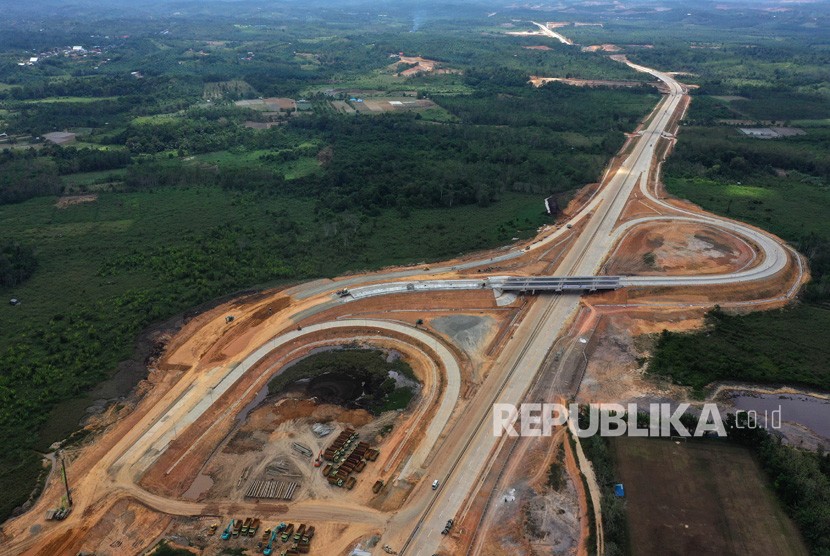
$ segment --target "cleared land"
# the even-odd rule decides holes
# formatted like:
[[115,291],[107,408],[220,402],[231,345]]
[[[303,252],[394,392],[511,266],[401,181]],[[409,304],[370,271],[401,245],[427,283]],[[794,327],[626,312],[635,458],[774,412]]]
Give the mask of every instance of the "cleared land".
[[621,480],[625,485],[632,554],[689,555],[804,555],[808,553],[793,523],[786,517],[764,479],[760,468],[747,449],[733,445],[717,442],[685,442],[677,444],[667,440],[624,438],[612,442]]

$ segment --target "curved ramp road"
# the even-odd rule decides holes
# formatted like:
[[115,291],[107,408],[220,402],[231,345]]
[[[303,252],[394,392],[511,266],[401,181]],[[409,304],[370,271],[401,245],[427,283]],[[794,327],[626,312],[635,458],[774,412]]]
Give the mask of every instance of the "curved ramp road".
[[[386,321],[355,319],[349,319],[306,326],[301,330],[293,330],[276,337],[259,348],[222,375],[216,369],[202,380],[188,388],[186,392],[174,400],[163,414],[137,439],[129,439],[129,445],[116,447],[124,450],[113,466],[119,469],[121,474],[128,471],[137,479],[167,448],[179,431],[197,420],[229,389],[247,372],[275,350],[291,342],[322,331],[341,329],[362,328],[369,330],[385,330],[403,335],[430,347],[446,369],[446,386],[441,396],[441,402],[427,428],[424,443],[431,446],[441,433],[458,398],[461,380],[460,369],[456,360],[450,350],[428,333],[410,326]],[[260,388],[256,384],[250,388]]]

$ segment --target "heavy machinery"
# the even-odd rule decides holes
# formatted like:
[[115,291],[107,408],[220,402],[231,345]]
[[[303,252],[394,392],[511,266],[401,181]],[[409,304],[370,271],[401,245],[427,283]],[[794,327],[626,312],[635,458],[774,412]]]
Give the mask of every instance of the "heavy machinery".
[[278,531],[276,527],[272,532],[269,540],[263,552],[264,556],[270,556],[273,550],[273,544],[276,538]]
[[300,525],[293,537],[293,539],[295,543],[299,542],[305,533],[306,529],[306,525],[304,524],[300,524]]
[[281,539],[283,543],[288,542],[288,541],[291,537],[294,531],[294,525],[290,523],[289,523],[285,530],[283,532],[281,536]]
[[251,525],[253,520],[251,520],[253,519],[249,517],[247,518],[246,518],[241,528],[240,534],[244,536],[247,536]]
[[310,542],[313,537],[315,533],[315,527],[312,525],[307,528],[304,535],[302,537],[302,542],[306,544],[310,543]]
[[221,539],[223,540],[227,540],[231,537],[233,526],[234,528],[235,521],[234,519],[231,519],[228,525],[221,535]]
[[259,528],[261,523],[260,519],[257,518],[253,520],[253,522],[249,525],[248,532],[248,536],[250,537],[254,537]]
[[243,521],[240,519],[236,521],[233,529],[232,536],[234,538],[240,537],[239,536],[243,525]]
[[454,519],[449,519],[446,524],[444,529],[442,531],[442,535],[448,535],[454,523]]

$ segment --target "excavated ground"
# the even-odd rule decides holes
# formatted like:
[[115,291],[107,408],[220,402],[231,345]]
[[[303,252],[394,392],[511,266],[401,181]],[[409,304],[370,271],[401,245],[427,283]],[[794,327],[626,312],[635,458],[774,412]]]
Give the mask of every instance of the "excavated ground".
[[608,275],[691,275],[716,274],[746,270],[759,262],[756,252],[748,242],[724,230],[711,226],[689,223],[653,222],[638,226],[625,236],[613,253],[604,270]]

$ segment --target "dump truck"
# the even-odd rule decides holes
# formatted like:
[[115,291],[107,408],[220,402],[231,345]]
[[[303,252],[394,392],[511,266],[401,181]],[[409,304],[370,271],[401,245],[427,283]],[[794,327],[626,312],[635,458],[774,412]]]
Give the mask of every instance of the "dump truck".
[[232,536],[235,538],[239,536],[243,525],[243,521],[241,519],[237,520],[236,520]]
[[382,488],[384,484],[382,480],[377,480],[374,484],[372,488],[372,492],[375,494],[379,493]]
[[306,544],[310,543],[310,542],[313,537],[315,533],[315,527],[312,525],[306,529],[305,533],[302,538],[302,541]]
[[246,518],[241,528],[240,533],[242,535],[247,535],[249,531],[250,526],[252,523],[253,519],[249,517],[247,518]]
[[282,542],[287,542],[291,537],[293,533],[294,529],[294,525],[290,523],[289,523],[285,530],[283,532],[280,538],[281,538]]
[[296,531],[293,537],[293,539],[295,543],[300,541],[300,540],[304,534],[306,529],[306,525],[301,523],[299,527]]
[[259,520],[258,518],[253,520],[253,521],[249,527],[248,532],[248,536],[253,537],[256,533],[259,528],[261,523],[260,518]]
[[345,484],[345,488],[349,490],[353,489],[356,483],[356,479],[354,477],[350,477],[346,480]]

